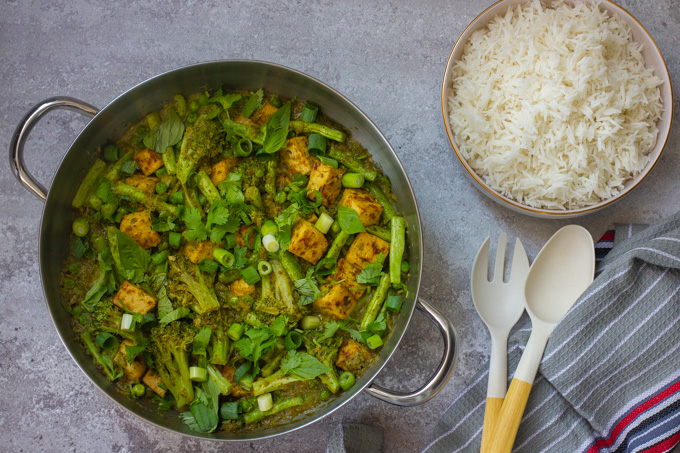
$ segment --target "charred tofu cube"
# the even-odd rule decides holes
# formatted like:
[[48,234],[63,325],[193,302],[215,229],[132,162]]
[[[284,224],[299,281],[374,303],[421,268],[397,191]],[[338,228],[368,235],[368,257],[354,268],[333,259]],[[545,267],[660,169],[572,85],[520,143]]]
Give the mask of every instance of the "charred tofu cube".
[[340,282],[351,291],[354,297],[358,299],[364,294],[366,287],[357,283],[357,277],[361,271],[361,269],[343,258],[339,260],[334,274],[332,279],[336,282]]
[[235,157],[230,157],[216,163],[212,166],[211,179],[213,183],[217,186],[221,182],[225,180],[227,176],[239,163],[239,158]]
[[161,242],[161,238],[158,232],[152,230],[152,219],[149,211],[140,211],[125,215],[121,220],[120,227],[121,232],[125,233],[137,242],[142,248],[147,249],[156,246]]
[[261,126],[261,125],[265,124],[278,109],[278,108],[269,102],[266,102],[263,107],[258,110],[253,114],[251,118],[254,123]]
[[145,362],[141,360],[140,356],[136,357],[130,364],[127,360],[126,346],[134,346],[133,342],[129,340],[123,340],[118,351],[114,357],[114,361],[121,365],[125,377],[129,380],[137,382],[142,378],[147,368]]
[[345,257],[348,262],[363,270],[368,264],[376,263],[382,254],[382,264],[389,253],[390,248],[390,244],[382,239],[368,233],[363,232],[358,234],[352,243]]
[[151,176],[145,176],[140,174],[136,174],[125,179],[125,183],[138,189],[148,194],[154,193],[156,185],[159,182],[159,178]]
[[167,391],[160,385],[163,384],[161,377],[157,374],[151,369],[148,369],[142,380],[143,383],[150,388],[157,394],[161,397],[164,397]]
[[239,114],[237,114],[233,119],[235,122],[246,125],[252,127],[256,127],[257,125],[249,118],[243,116]]
[[383,209],[381,204],[369,193],[362,189],[351,189],[349,188],[344,190],[339,205],[349,207],[356,211],[363,226],[367,226],[374,225],[378,223]]
[[248,295],[253,295],[256,289],[254,285],[250,285],[246,283],[244,279],[238,279],[230,284],[231,295],[238,297],[242,297]]
[[144,149],[134,155],[134,159],[137,163],[141,169],[145,176],[149,176],[164,165],[163,161],[159,155],[154,151],[148,149]]
[[120,287],[116,295],[114,296],[113,303],[122,309],[126,309],[135,313],[146,314],[154,308],[157,302],[156,298],[134,285],[127,281],[125,281]]
[[346,371],[358,372],[368,365],[372,356],[370,351],[360,343],[352,339],[348,339],[338,352],[338,357],[335,363],[336,366]]
[[336,284],[328,287],[328,293],[313,302],[314,307],[320,312],[325,315],[330,316],[336,319],[343,320],[347,318],[356,305],[356,300],[350,290],[342,284]]
[[343,188],[342,183],[342,178],[345,172],[320,162],[315,162],[310,177],[307,187],[308,191],[308,198],[315,202],[315,194],[310,191],[315,190],[320,192],[323,198],[322,204],[328,208],[334,205]]
[[214,260],[213,255],[213,250],[219,246],[208,239],[200,242],[192,241],[187,242],[182,248],[181,251],[193,264],[199,264],[203,259]]
[[280,150],[279,153],[281,161],[291,174],[300,173],[304,175],[309,175],[312,171],[312,164],[310,156],[308,152],[308,140],[306,136],[300,136],[289,139],[286,144],[286,147]]
[[313,264],[317,263],[323,255],[328,246],[328,242],[323,234],[309,222],[305,220],[300,220],[295,227],[288,250],[295,255]]

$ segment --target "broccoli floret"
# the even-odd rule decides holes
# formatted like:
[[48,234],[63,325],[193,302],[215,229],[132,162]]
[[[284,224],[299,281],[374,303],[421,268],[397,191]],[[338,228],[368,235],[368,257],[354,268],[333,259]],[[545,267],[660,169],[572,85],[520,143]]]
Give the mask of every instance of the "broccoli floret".
[[160,376],[164,384],[173,395],[175,399],[177,407],[180,408],[190,403],[194,398],[194,392],[189,370],[189,357],[188,346],[192,343],[195,333],[194,329],[188,324],[179,321],[175,321],[164,327],[158,326],[152,329],[150,333],[152,344],[152,352],[155,369]]
[[224,310],[217,310],[195,318],[194,323],[196,327],[200,328],[207,327],[211,329],[210,346],[209,363],[217,365],[226,365],[229,356],[231,352],[231,345],[227,333],[230,323]]
[[185,185],[190,174],[195,168],[200,160],[206,157],[214,157],[222,150],[225,134],[218,122],[211,120],[205,115],[199,115],[197,121],[192,125],[186,128],[181,144],[179,157],[177,163],[177,177],[183,185]]
[[[198,314],[202,314],[214,311],[219,309],[220,305],[213,287],[209,285],[198,266],[187,262],[181,258],[170,260],[171,270],[172,274],[170,280],[178,279],[184,285],[173,285],[172,291],[176,294],[179,292],[184,292],[184,296],[181,300],[188,302],[190,307]],[[189,293],[192,297],[187,298],[185,293]]]
[[334,364],[337,359],[339,349],[342,343],[342,338],[334,336],[318,340],[322,336],[322,332],[316,331],[308,331],[303,338],[304,345],[308,353],[330,368],[330,371],[320,376],[320,380],[326,385],[331,392],[336,393],[340,387],[338,377],[335,369]]

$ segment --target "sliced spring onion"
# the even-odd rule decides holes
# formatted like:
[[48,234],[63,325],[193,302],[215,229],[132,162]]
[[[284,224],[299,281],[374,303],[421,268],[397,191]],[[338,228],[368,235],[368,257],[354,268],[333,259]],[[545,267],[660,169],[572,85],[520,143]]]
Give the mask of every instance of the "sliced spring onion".
[[386,309],[390,311],[395,313],[399,312],[402,306],[402,301],[400,297],[393,295],[389,295],[386,300],[385,305]]
[[324,156],[321,155],[317,156],[320,161],[326,165],[330,166],[337,169],[338,167],[338,161],[334,159]]
[[279,249],[279,243],[276,238],[273,234],[267,234],[262,238],[262,242],[265,248],[268,252],[273,253],[277,252]]
[[71,252],[75,258],[79,259],[82,258],[88,249],[87,245],[86,245],[79,236],[73,239],[71,246]]
[[290,351],[298,349],[302,343],[302,335],[298,332],[293,330],[289,332],[286,336],[284,340],[284,345],[286,349]]
[[157,266],[162,264],[163,263],[168,259],[169,255],[169,251],[168,250],[164,250],[152,255],[151,260],[152,258],[152,263]]
[[352,373],[348,371],[344,371],[338,378],[339,384],[342,389],[346,391],[354,385],[355,381],[355,377]]
[[252,375],[250,374],[245,374],[240,380],[238,384],[243,388],[249,392],[252,388],[253,383],[254,379]]
[[245,282],[249,285],[253,285],[262,279],[261,278],[255,267],[252,265],[242,270],[241,271],[241,275]]
[[226,234],[223,239],[223,248],[227,250],[233,249],[234,248],[236,244],[235,235],[233,234]]
[[190,379],[195,382],[206,382],[207,380],[207,370],[204,368],[195,366],[191,366],[189,372],[190,370]]
[[262,276],[269,275],[272,271],[272,267],[270,263],[266,261],[262,260],[263,261],[259,261],[257,269],[258,269],[258,273]]
[[80,217],[74,220],[72,224],[72,229],[75,235],[79,237],[85,237],[89,231],[90,226],[88,221],[84,218]]
[[130,176],[134,174],[137,168],[137,163],[133,160],[130,160],[123,162],[120,168],[120,172],[126,176]]
[[104,148],[104,158],[106,161],[113,162],[117,161],[119,158],[119,150],[118,146],[114,145],[109,145]]
[[184,197],[183,191],[179,190],[171,195],[168,199],[170,203],[175,204],[179,204],[183,203]]
[[[113,350],[118,348],[119,342],[115,336],[110,333],[99,333],[95,338],[96,343],[105,350]],[[76,314],[75,311],[74,309],[74,314]]]
[[238,141],[234,154],[237,156],[246,157],[251,154],[253,150],[253,146],[252,141],[246,138],[243,138]]
[[235,261],[234,255],[230,252],[224,249],[220,248],[216,248],[213,252],[213,256],[219,263],[227,268],[231,268]]
[[234,382],[240,385],[240,382],[250,369],[250,364],[251,363],[247,362],[237,368],[233,376]]
[[315,121],[318,110],[318,108],[310,104],[305,104],[304,103],[300,118],[300,120],[310,123]]
[[325,155],[327,142],[325,137],[324,137],[319,134],[310,134],[308,140],[308,153],[315,155]]
[[269,235],[275,235],[278,231],[278,227],[275,222],[271,220],[266,220],[263,224],[260,230],[262,235],[264,236]]
[[258,409],[263,412],[269,411],[273,406],[273,399],[271,393],[267,393],[260,395],[257,399],[258,405]]
[[204,272],[211,274],[213,274],[218,270],[219,266],[218,262],[212,260],[204,259],[203,259],[199,265],[199,269]]
[[221,404],[220,414],[222,419],[229,420],[234,420],[238,419],[238,402],[225,402]]
[[366,343],[369,347],[371,349],[375,349],[383,345],[383,342],[380,336],[376,334],[366,339]]
[[229,328],[227,334],[229,338],[235,341],[239,340],[243,334],[245,329],[244,328],[242,324],[238,323],[233,323]]
[[132,314],[126,313],[122,315],[121,322],[121,327],[120,325],[121,330],[132,330],[132,326],[134,319]]
[[170,232],[168,238],[169,245],[175,248],[178,248],[181,244],[182,240],[182,236],[180,233],[174,232]]
[[343,187],[350,188],[361,188],[365,181],[365,177],[358,173],[347,173],[343,175],[342,182]]
[[326,213],[322,213],[318,219],[315,224],[315,228],[325,234],[329,231],[334,221],[332,217]]
[[310,315],[303,317],[301,321],[300,320],[300,324],[303,330],[309,330],[317,328],[320,324],[320,320],[318,316]]

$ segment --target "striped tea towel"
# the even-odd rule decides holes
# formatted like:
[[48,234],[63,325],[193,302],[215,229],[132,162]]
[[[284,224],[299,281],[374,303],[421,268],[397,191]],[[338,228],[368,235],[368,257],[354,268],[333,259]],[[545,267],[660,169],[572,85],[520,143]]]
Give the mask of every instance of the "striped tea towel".
[[[601,262],[601,273],[556,328],[550,338],[521,423],[513,452],[663,452],[672,450],[680,441],[680,213],[665,221],[634,234],[641,226],[617,227],[616,244]],[[427,453],[480,451],[488,370],[487,363],[463,392],[442,415],[433,432],[433,440],[425,449]],[[508,371],[511,378],[530,334],[530,322],[512,336],[509,345]],[[619,243],[621,236],[628,238]]]

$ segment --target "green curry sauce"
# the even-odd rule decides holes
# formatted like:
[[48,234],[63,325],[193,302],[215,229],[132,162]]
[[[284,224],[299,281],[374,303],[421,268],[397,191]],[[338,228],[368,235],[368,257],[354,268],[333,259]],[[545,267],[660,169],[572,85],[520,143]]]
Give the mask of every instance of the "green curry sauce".
[[390,183],[368,154],[344,129],[323,116],[317,107],[263,92],[225,92],[221,90],[185,96],[178,95],[160,110],[151,113],[114,142],[97,150],[98,158],[85,177],[73,201],[74,217],[71,251],[62,271],[62,293],[77,337],[93,358],[99,369],[133,399],[156,401],[159,410],[170,410],[196,432],[253,430],[276,426],[312,412],[350,388],[375,360],[400,310],[408,274],[405,221],[394,209]]

